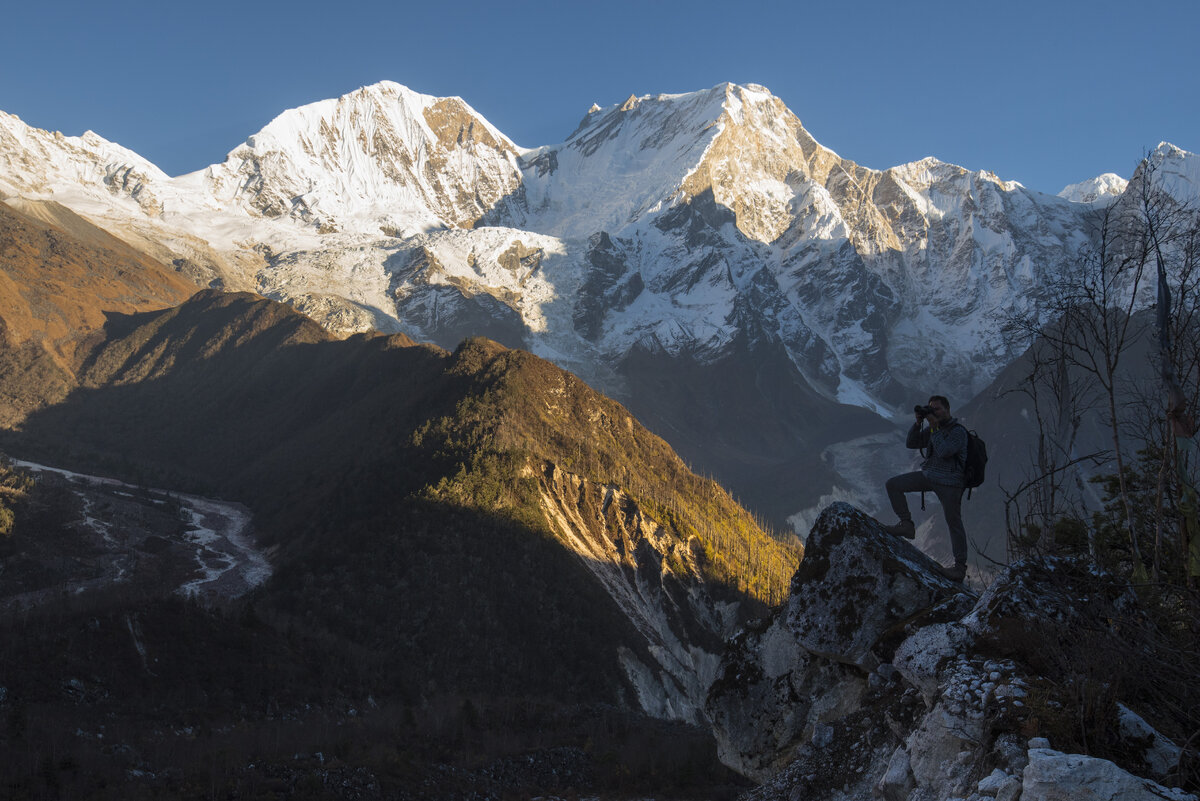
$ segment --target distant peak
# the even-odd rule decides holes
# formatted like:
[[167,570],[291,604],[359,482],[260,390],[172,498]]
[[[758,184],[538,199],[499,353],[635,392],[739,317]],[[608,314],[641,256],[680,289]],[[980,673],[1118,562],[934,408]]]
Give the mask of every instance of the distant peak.
[[633,94],[631,94],[620,107],[620,111],[629,111],[637,107],[641,100]]
[[409,95],[420,97],[424,95],[402,84],[388,80],[383,80],[375,83],[364,85],[353,91],[348,93],[342,97],[378,95],[390,96]]
[[1156,147],[1154,152],[1157,154],[1171,155],[1173,156],[1185,154],[1187,152],[1167,141],[1161,141]]
[[743,97],[747,95],[764,95],[768,97],[774,97],[769,89],[762,85],[755,83],[739,84],[731,82],[726,82],[715,87],[711,91],[721,91],[728,95],[737,95]]
[[1092,203],[1107,198],[1115,198],[1125,191],[1129,181],[1111,172],[1077,183],[1066,186],[1059,192],[1057,196],[1072,202],[1081,203]]

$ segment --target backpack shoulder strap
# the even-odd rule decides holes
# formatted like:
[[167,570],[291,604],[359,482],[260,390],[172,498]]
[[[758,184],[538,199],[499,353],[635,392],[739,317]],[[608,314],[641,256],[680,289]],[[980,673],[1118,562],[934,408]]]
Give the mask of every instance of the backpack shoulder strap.
[[971,430],[966,427],[963,423],[956,419],[954,425],[963,429],[966,435],[966,446],[962,455],[962,467],[965,469],[968,458],[968,452],[970,448],[970,442],[972,434]]

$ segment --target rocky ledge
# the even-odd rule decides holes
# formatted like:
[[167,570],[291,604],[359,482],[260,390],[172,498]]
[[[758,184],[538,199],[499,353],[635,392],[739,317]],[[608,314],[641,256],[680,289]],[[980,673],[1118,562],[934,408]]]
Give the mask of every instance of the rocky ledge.
[[789,600],[769,617],[731,639],[706,705],[724,762],[761,783],[748,799],[887,799],[891,801],[1103,799],[1193,799],[1181,789],[1197,756],[1152,727],[1147,719],[1170,721],[1134,681],[1122,681],[1115,661],[1130,638],[1127,623],[1140,615],[1137,597],[1129,586],[1074,559],[1041,557],[1005,567],[980,596],[935,574],[933,562],[907,542],[887,534],[873,518],[847,504],[833,504],[822,513],[808,538],[805,559],[792,580]]

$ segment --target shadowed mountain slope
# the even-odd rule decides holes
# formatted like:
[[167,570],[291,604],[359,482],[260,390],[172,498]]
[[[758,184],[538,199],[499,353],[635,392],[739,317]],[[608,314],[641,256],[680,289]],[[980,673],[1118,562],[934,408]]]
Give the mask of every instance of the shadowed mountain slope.
[[250,295],[203,291],[175,309],[111,317],[103,340],[82,360],[79,388],[62,403],[31,415],[8,445],[22,454],[158,486],[184,488],[236,499],[251,507],[262,540],[276,546],[277,573],[261,599],[271,608],[381,655],[397,689],[420,698],[429,682],[455,689],[619,701],[666,716],[693,719],[722,640],[744,616],[781,597],[797,556],[767,534],[713,482],[695,477],[662,440],[646,431],[620,406],[544,360],[482,340],[468,340],[453,354],[397,336],[359,335],[340,341],[289,307]]

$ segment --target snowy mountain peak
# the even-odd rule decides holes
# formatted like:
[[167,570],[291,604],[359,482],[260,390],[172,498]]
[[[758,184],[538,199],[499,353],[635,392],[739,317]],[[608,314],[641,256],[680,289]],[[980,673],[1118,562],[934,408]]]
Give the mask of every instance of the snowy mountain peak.
[[1131,182],[1137,182],[1148,166],[1154,170],[1154,183],[1181,204],[1194,203],[1196,198],[1200,196],[1200,155],[1189,152],[1167,142],[1161,142],[1156,148],[1138,168]]
[[[882,171],[866,169],[816,142],[786,105],[762,86],[726,83],[692,93],[647,95],[592,109],[565,142],[528,150],[519,148],[460,99],[425,96],[394,82],[383,82],[281,113],[219,164],[177,179],[93,133],[74,139],[31,129],[9,114],[0,117],[0,191],[53,198],[78,209],[77,196],[141,237],[159,235],[187,261],[209,265],[214,275],[238,277],[266,295],[288,300],[341,330],[394,326],[447,344],[481,331],[584,368],[613,369],[633,348],[705,359],[718,357],[739,341],[776,347],[820,395],[881,410],[901,399],[903,388],[932,381],[961,398],[978,391],[1013,354],[995,332],[998,321],[1040,285],[1042,274],[1088,245],[1082,205],[1029,192],[1018,183],[930,158]],[[1164,143],[1153,153],[1156,177],[1185,197],[1200,194],[1200,159]]]
[[1094,178],[1078,183],[1065,186],[1057,196],[1076,203],[1094,203],[1098,201],[1110,202],[1123,193],[1128,185],[1128,181],[1113,173],[1105,173]]
[[339,97],[285,111],[229,155],[224,163],[204,170],[204,180],[217,205],[242,205],[246,210],[269,218],[290,217],[328,231],[361,228],[402,232],[472,225],[492,204],[516,188],[519,178],[516,166],[517,147],[460,98],[424,96],[394,82],[381,82]]
[[0,193],[33,197],[55,195],[56,199],[84,208],[94,208],[117,203],[139,207],[144,214],[157,215],[162,207],[150,186],[168,178],[159,168],[132,151],[110,141],[90,130],[77,137],[30,127],[16,116],[0,111]]
[[650,214],[660,213],[677,204],[710,194],[715,202],[731,210],[742,233],[761,241],[773,241],[786,229],[787,207],[796,192],[787,184],[797,160],[823,179],[831,163],[840,161],[836,154],[818,145],[784,104],[761,86],[726,83],[694,93],[631,96],[622,103],[591,111],[564,143],[523,153],[524,200],[494,218],[504,224],[533,227],[544,233],[566,237],[586,237],[598,230],[617,232]]

